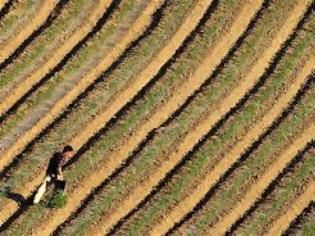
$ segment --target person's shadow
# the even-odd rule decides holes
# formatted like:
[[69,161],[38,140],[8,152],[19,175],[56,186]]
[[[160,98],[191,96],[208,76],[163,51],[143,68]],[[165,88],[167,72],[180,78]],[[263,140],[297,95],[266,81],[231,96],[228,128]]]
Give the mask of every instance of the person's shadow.
[[19,206],[20,206],[27,201],[26,200],[21,194],[9,192],[7,194],[7,198],[11,199],[17,202]]
[[26,200],[22,195],[17,193],[11,192],[10,188],[6,187],[3,192],[6,197],[12,200],[13,200],[18,203],[19,207],[20,206],[27,201]]

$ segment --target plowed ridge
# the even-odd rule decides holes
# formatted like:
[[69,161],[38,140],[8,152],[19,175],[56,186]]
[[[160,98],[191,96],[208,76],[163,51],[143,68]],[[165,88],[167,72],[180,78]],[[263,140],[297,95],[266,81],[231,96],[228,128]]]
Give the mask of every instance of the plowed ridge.
[[104,13],[106,9],[109,5],[111,1],[107,0],[105,1],[99,1],[99,2],[90,17],[84,21],[80,28],[72,34],[70,38],[64,40],[65,43],[58,47],[45,63],[37,70],[32,72],[32,74],[28,76],[28,78],[22,81],[12,90],[3,99],[0,104],[0,115],[4,114],[11,107],[22,97],[37,83],[51,70],[55,67],[74,46],[88,34],[100,18]]
[[293,221],[302,213],[304,209],[308,207],[311,202],[315,200],[315,181],[313,180],[311,181],[310,181],[306,189],[294,202],[289,209],[285,212],[275,221],[270,229],[267,234],[270,235],[282,235],[289,227],[292,221]]
[[[246,75],[246,78],[241,86],[235,88],[219,106],[220,110],[212,110],[210,116],[205,119],[191,132],[186,136],[180,144],[177,151],[170,154],[167,161],[165,161],[156,173],[148,178],[142,185],[135,189],[115,212],[111,217],[117,214],[120,214],[120,218],[122,216],[132,209],[138,204],[140,200],[144,198],[146,194],[152,190],[152,189],[172,168],[188,151],[192,149],[195,144],[199,142],[199,141],[224,114],[235,105],[254,84],[264,71],[272,57],[280,47],[282,42],[288,37],[290,33],[297,24],[297,22],[304,12],[307,6],[307,1],[304,1],[304,5],[297,6],[292,12],[292,13],[288,20],[279,31],[278,35],[274,39],[271,44],[272,46],[266,50],[260,61],[253,67],[249,74]],[[109,218],[107,222],[111,221]]]
[[[46,0],[44,4],[40,8],[34,16],[27,25],[20,30],[19,31],[17,35],[14,35],[14,37],[10,38],[4,42],[1,43],[0,48],[0,64],[13,53],[24,40],[32,34],[32,32],[42,25],[48,17],[58,2],[54,0]],[[3,113],[1,112],[0,112],[1,115]]]
[[224,217],[208,231],[212,235],[221,235],[228,231],[233,224],[243,215],[250,206],[254,204],[257,199],[262,195],[264,191],[268,186],[279,174],[294,158],[308,143],[314,139],[315,125],[311,123],[310,127],[306,128],[302,135],[295,140],[292,145],[283,152],[272,165],[271,167],[267,169],[264,173],[246,194],[242,199],[240,203],[225,217]]
[[204,197],[207,192],[219,179],[238,159],[257,138],[264,132],[289,104],[289,103],[294,97],[298,91],[306,81],[309,75],[314,68],[315,62],[315,57],[313,57],[305,66],[298,76],[294,83],[286,93],[282,96],[274,107],[257,123],[237,146],[227,155],[223,157],[221,162],[216,165],[215,167],[188,197],[181,201],[167,216],[167,217],[153,227],[152,234],[159,232],[166,232],[177,222],[182,218]]
[[11,147],[4,152],[0,160],[0,169],[7,165],[14,157],[16,155],[33,139],[45,128],[54,121],[67,106],[78,96],[92,83],[96,80],[101,73],[105,70],[117,59],[127,46],[141,34],[149,23],[150,23],[151,17],[156,8],[160,5],[161,1],[154,1],[150,3],[133,25],[126,33],[122,38],[120,42],[116,44],[112,51],[107,54],[98,65],[91,70],[60,99],[52,106],[50,110],[29,129],[20,136]]

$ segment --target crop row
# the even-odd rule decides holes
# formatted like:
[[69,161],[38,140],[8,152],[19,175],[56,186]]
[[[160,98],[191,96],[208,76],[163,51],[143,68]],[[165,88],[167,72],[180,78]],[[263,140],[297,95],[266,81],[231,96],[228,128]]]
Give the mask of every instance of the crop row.
[[304,155],[300,154],[296,162],[291,165],[275,183],[271,190],[264,197],[254,211],[249,215],[245,219],[239,227],[237,227],[234,233],[238,235],[254,235],[252,234],[261,235],[269,230],[268,229],[276,219],[280,218],[287,211],[285,210],[294,206],[296,198],[304,192],[308,184],[312,182],[314,178],[315,168],[315,156],[314,149],[310,149]]
[[[242,127],[241,125],[249,124],[248,119],[255,119],[268,110],[272,104],[273,99],[280,95],[276,93],[266,101],[265,108],[264,110],[262,102],[267,99],[266,94],[270,95],[273,91],[277,91],[281,85],[284,80],[285,82],[285,76],[293,72],[289,70],[283,75],[279,76],[278,80],[270,84],[265,90],[265,94],[261,95],[261,99],[250,101],[251,106],[246,107],[245,111],[242,110],[243,120],[241,114],[238,114],[236,118],[229,122],[233,124],[229,123],[228,129],[219,133],[214,135],[217,136],[222,137],[221,140],[217,138],[215,142],[213,139],[207,147],[207,151],[203,152],[203,157],[200,157],[199,162],[194,163],[194,174],[198,173],[198,174],[202,175],[203,171],[210,169],[206,167],[203,169],[196,169],[198,165],[198,167],[205,165],[206,157],[206,153],[213,163],[219,162],[216,160],[211,160],[216,156],[222,157],[224,151],[226,151],[233,146],[233,144],[237,131],[236,127],[242,128],[246,131],[250,127]],[[188,190],[195,189],[196,182],[194,186],[188,185],[188,184],[192,179],[197,180],[205,179],[203,175],[202,177],[192,175],[192,172],[189,172],[189,174],[183,175],[178,182],[174,183],[168,186],[166,190],[161,190],[167,195],[159,195],[152,201],[154,205],[150,212],[146,212],[146,214],[140,221],[142,220],[142,223],[138,222],[137,226],[131,227],[133,233],[138,232],[139,228],[141,228],[139,225],[148,229],[149,225],[156,225],[160,226],[164,224],[167,220],[171,220],[168,216],[167,219],[163,218],[163,222],[154,222],[154,219],[162,219],[161,213],[164,209],[164,214],[167,207],[174,203],[178,203],[184,194],[183,190],[186,189],[186,193]],[[305,81],[310,70],[312,64],[308,63],[308,67],[306,71],[303,71],[302,75],[299,75],[299,81],[298,79],[294,81],[294,76],[284,84],[289,87],[291,81],[297,82],[297,86],[294,88],[292,88],[292,92],[288,97],[284,96],[282,100],[284,104],[280,104],[277,109],[279,114],[283,108],[290,98],[292,98],[299,88]],[[99,206],[105,203],[106,197],[110,197],[111,192],[106,190],[105,192],[96,197],[97,200],[87,209],[84,212],[75,222],[81,222],[78,224],[83,224],[84,220],[90,216],[94,210],[102,208]],[[130,181],[140,180],[135,177],[134,169],[142,169],[140,168],[134,167],[138,164],[133,164],[136,165],[132,167],[122,175],[121,179],[111,185],[118,187],[117,186],[127,179],[131,179]],[[182,214],[185,207],[189,207],[189,203],[185,202],[180,209]],[[300,48],[299,56],[303,53],[307,52],[310,48],[309,44],[306,50],[301,50]],[[258,110],[256,114],[252,114],[252,118],[249,114],[249,112],[254,112],[253,106]],[[269,112],[274,116],[278,115],[277,114],[275,108]],[[283,69],[286,68],[287,64],[292,63],[292,61],[286,63],[279,73],[283,73]],[[138,166],[141,162],[145,162],[139,158]],[[207,186],[203,186],[203,191],[207,190]],[[132,184],[129,182],[124,185],[129,186]],[[209,148],[213,152],[209,154]],[[301,62],[296,59],[295,63]],[[243,136],[241,132],[239,139]],[[191,111],[185,111],[187,112],[194,113]],[[230,134],[235,131],[234,135]],[[142,166],[147,172],[148,170]],[[104,199],[104,203],[102,200],[99,199]],[[194,156],[192,159],[196,159]],[[135,172],[138,174],[140,172]],[[175,194],[175,189],[177,190]],[[104,219],[109,219],[105,217]],[[258,109],[260,106],[260,110]],[[192,204],[192,200],[190,204]],[[169,216],[168,214],[165,215]]]
[[[132,232],[136,232],[141,228],[148,230],[149,225],[156,225],[160,226],[171,220],[170,224],[177,222],[195,206],[204,196],[207,192],[229,168],[248,148],[254,141],[259,138],[272,122],[287,106],[307,79],[312,70],[315,60],[311,61],[309,60],[312,50],[311,42],[314,35],[308,35],[303,32],[299,32],[300,37],[296,41],[288,50],[290,53],[286,54],[264,85],[258,89],[256,93],[249,97],[244,106],[237,110],[235,115],[227,119],[219,130],[213,133],[206,139],[204,144],[198,146],[198,151],[195,153],[190,153],[189,157],[185,157],[186,164],[180,167],[180,169],[174,173],[159,191],[149,202],[145,204],[129,219],[123,224],[121,228]],[[221,164],[221,161],[226,161],[225,166]],[[164,222],[159,222],[162,218]]]
[[[206,96],[201,96],[199,99],[200,106],[193,111],[190,111],[190,110],[185,113],[190,114],[190,117],[187,117],[186,115],[186,119],[197,117],[198,117],[199,114],[202,113],[202,109],[200,110],[199,111],[197,110],[201,108],[199,107],[205,107],[203,102],[206,102],[208,105],[210,98],[208,101],[204,101],[204,97]],[[137,174],[133,173],[132,174],[133,177],[130,177],[130,178],[132,182],[128,182],[128,184],[126,183],[127,181],[123,184],[122,188],[127,186],[131,188],[133,187],[136,182],[139,183],[139,182],[143,183],[147,182],[143,179],[148,176],[139,176],[139,179],[134,176]],[[151,156],[146,158],[147,159],[152,159],[154,158],[153,155],[158,156],[163,156],[164,154],[162,155],[161,153],[160,155],[156,153],[158,149],[162,149],[161,146],[159,146],[154,148],[154,151],[152,151]],[[174,147],[175,146],[174,143],[171,142],[170,138],[166,138],[170,136],[163,135],[161,139],[163,139],[161,142],[163,141],[165,145],[165,143],[169,144]],[[143,164],[142,166],[138,168],[135,168],[140,171],[136,173],[138,174],[141,172],[142,175],[144,173],[142,172],[149,171],[149,169],[151,174],[151,172],[150,168],[144,168]],[[112,219],[107,217],[106,224],[107,225],[108,223],[108,226],[112,220]],[[112,198],[118,199],[121,197],[111,195],[111,196],[108,197],[112,200]],[[117,193],[120,191],[124,191],[122,190],[117,189],[117,192],[111,194],[121,194],[123,197],[123,193]],[[134,109],[135,111],[140,110],[140,106],[144,106],[141,104],[137,106],[139,107]],[[115,152],[111,154],[109,155],[112,155],[117,159],[118,157],[116,153]],[[108,134],[107,138],[108,140],[112,140],[112,136]],[[111,156],[105,155],[104,160],[107,160]],[[110,146],[109,142],[106,146],[105,141],[103,145],[105,147],[106,147]],[[152,172],[160,173],[160,171],[158,171],[155,169],[153,169]],[[176,119],[177,124],[180,124],[182,127],[182,124],[177,120]],[[74,173],[78,168],[79,167],[74,167]],[[137,192],[140,194],[143,194],[143,192],[139,191],[134,191]],[[112,206],[117,210],[116,205],[116,204]],[[94,207],[100,210],[101,209],[103,209],[100,207]],[[97,150],[100,150],[101,147],[100,144]],[[125,150],[126,148],[126,144],[125,146],[121,145]],[[124,214],[123,210],[122,212],[121,210],[119,214]],[[131,137],[134,139],[135,138],[135,134]],[[150,163],[153,165],[156,164],[157,161],[156,160],[154,164]],[[209,90],[208,93],[209,94],[211,93],[209,91],[213,92],[213,91]],[[139,161],[140,164],[139,165],[145,161],[141,160],[143,161],[141,162]],[[92,218],[93,217],[89,218],[88,217],[87,221]],[[108,217],[113,217],[113,214],[110,214],[112,215]],[[143,103],[147,103],[145,100]],[[107,162],[105,165],[109,166],[108,165]],[[167,166],[170,163],[166,163]],[[105,203],[105,199],[103,203],[104,205]],[[105,210],[109,210],[110,212],[110,208]],[[71,178],[69,175],[68,179]],[[177,126],[176,128],[178,129],[179,127]],[[160,151],[162,152],[166,150],[164,150]],[[138,157],[137,159],[142,159],[140,158]],[[82,172],[80,173],[79,171],[79,174],[82,174]],[[100,212],[96,213],[99,214],[100,214]],[[172,159],[171,157],[168,159]],[[140,187],[142,186],[144,185],[140,185]],[[136,199],[140,199],[142,198],[138,198]],[[124,118],[125,120],[127,119],[125,118]],[[130,172],[132,172],[131,169]],[[128,195],[128,193],[125,194]],[[106,202],[106,203],[110,204],[107,202]],[[82,226],[83,228],[85,227],[83,226]],[[202,103],[201,101],[202,99]],[[141,181],[140,179],[141,177]]]
[[[159,84],[157,91],[162,90],[162,94],[167,95],[169,87],[164,85],[176,82],[176,75],[181,72],[189,74],[189,72],[194,70],[197,62],[195,60],[197,57],[200,61],[208,51],[204,50],[208,43],[209,37],[216,38],[216,31],[211,31],[213,32],[209,32],[208,36],[200,42],[199,41],[200,45],[197,44],[193,46],[195,54],[191,54],[190,50],[188,50],[184,57],[178,61],[178,63],[174,66],[174,70],[169,70],[169,75],[163,80],[162,78],[161,82],[163,82],[162,86]],[[87,173],[87,170],[82,168],[92,168],[94,163],[98,160],[92,161],[92,157],[87,157],[90,159],[86,159],[81,162],[81,167],[79,168],[75,168],[77,171],[76,175],[82,173]],[[131,127],[127,129],[123,129],[127,127],[123,125],[120,125],[114,130],[112,138],[106,139],[108,141],[112,141],[119,140],[119,133],[121,133],[125,130],[130,130]],[[157,102],[161,102],[162,96],[150,96],[151,102],[156,102],[152,104],[145,104],[148,105],[154,106]],[[141,113],[139,118],[142,116],[144,120],[146,114],[144,113],[148,110],[143,107],[140,111]],[[129,120],[129,125],[136,123],[137,121],[136,117]],[[186,56],[187,65],[180,63],[184,60]],[[228,15],[227,9],[230,9],[225,7],[225,14]],[[102,156],[95,157],[101,160]],[[226,23],[231,24],[232,20],[227,22]],[[220,25],[217,25],[218,29],[220,29]],[[210,28],[212,25],[207,26]],[[133,123],[130,124],[130,120]],[[70,177],[68,181],[71,181]],[[223,20],[222,24],[225,23]],[[218,14],[219,19],[220,14]],[[216,26],[216,23],[213,24]],[[187,69],[184,68],[187,66]],[[105,145],[102,147],[105,148]],[[196,41],[198,42],[198,38]],[[210,47],[214,45],[210,45]],[[237,9],[239,8],[234,8]],[[178,18],[178,13],[177,16]],[[151,94],[154,95],[156,94]]]
[[290,226],[295,219],[301,214],[302,214],[305,209],[315,200],[315,188],[314,183],[315,185],[314,177],[305,187],[305,191],[302,192],[301,195],[296,198],[294,204],[296,206],[287,209],[284,213],[285,215],[280,216],[273,224],[268,231],[268,233],[275,235],[279,235],[284,233]]
[[[258,148],[245,154],[243,158],[245,160],[237,164],[224,179],[224,182],[219,185],[216,189],[204,202],[204,204],[199,206],[199,210],[187,221],[179,228],[178,232],[187,232],[191,227],[195,227],[198,233],[204,230],[208,232],[222,233],[230,228],[261,195],[268,186],[308,142],[313,138],[312,132],[314,128],[314,124],[312,124],[312,117],[315,111],[314,102],[314,83],[311,83],[311,88],[309,88],[290,114],[282,120],[281,124],[273,130],[258,146]],[[208,228],[211,227],[211,232]]]
[[5,15],[0,24],[0,63],[3,63],[5,59],[9,57],[18,47],[25,40],[32,34],[32,32],[42,25],[46,20],[58,2],[53,0],[44,1],[28,0],[24,0],[20,1],[17,1],[13,8],[9,13]]
[[[123,187],[131,188],[133,190],[128,189],[127,192],[121,193],[119,194],[128,196],[129,200],[126,200],[127,203],[123,206],[119,205],[121,204],[111,206],[115,208],[115,215],[113,214],[107,215],[106,220],[106,226],[103,227],[108,227],[116,217],[116,219],[130,210],[130,207],[134,207],[138,200],[143,198],[148,190],[148,189],[152,188],[157,180],[156,179],[164,175],[165,171],[175,165],[174,164],[181,154],[176,153],[175,155],[171,155],[167,157],[167,161],[164,160],[162,169],[157,167],[160,160],[151,160],[154,164],[150,163],[150,167],[146,167],[142,166],[148,163],[141,158],[136,158],[142,160],[141,167],[133,169],[132,174],[133,177],[127,178],[129,180],[131,179],[135,182],[128,182],[127,185],[124,181]],[[176,146],[171,139],[174,138],[174,134],[175,132],[173,128],[173,133],[168,133],[168,135],[163,134],[162,138],[159,141],[160,143],[157,142],[155,146],[151,149],[151,153],[147,153],[143,156],[148,155],[145,157],[141,156],[146,159],[154,159],[153,155],[161,157],[166,153],[165,148],[163,151],[163,147],[159,146],[162,142],[169,144],[171,144],[172,148],[170,149],[174,149],[173,147]],[[191,111],[187,111],[188,115],[189,114],[193,114],[197,116],[201,113],[195,111],[201,108],[199,106],[198,109],[193,110],[196,112]],[[182,123],[178,121],[180,120],[176,120],[176,125],[175,129],[181,129]],[[183,149],[188,147],[191,145],[188,141],[182,145]],[[136,189],[132,188],[136,186],[133,184],[137,182],[138,183],[142,183],[141,185],[136,187]],[[134,172],[137,172],[138,176],[136,178]],[[157,151],[162,149],[163,154]],[[130,192],[132,192],[132,197],[129,196]],[[154,176],[151,178],[147,177],[149,176]],[[123,198],[115,196],[119,199]],[[205,107],[204,103],[202,107]],[[121,189],[116,191],[122,191]],[[113,156],[118,157],[114,154]],[[141,174],[139,172],[143,171]],[[193,135],[197,136],[194,133]],[[146,172],[145,175],[143,172]],[[193,115],[191,115],[191,119]],[[182,150],[178,151],[181,152]],[[149,157],[147,156],[152,155]],[[162,231],[157,231],[160,232]],[[208,102],[209,105],[209,101]]]
[[[13,2],[11,7],[9,11],[5,14],[1,20],[0,25],[0,31],[1,35],[0,39],[0,43],[4,41],[8,38],[10,34],[14,34],[17,27],[22,27],[19,24],[18,18],[20,18],[26,23],[32,15],[36,9],[36,8],[41,7],[43,6],[43,2],[39,1],[35,2],[31,0],[24,0],[22,1],[17,1]],[[4,3],[3,6],[5,5]]]
[[[130,1],[123,4],[120,10],[116,12],[113,17],[99,32],[96,36],[91,39],[87,45],[80,49],[78,53],[64,66],[64,68],[48,80],[26,99],[16,111],[9,116],[2,122],[3,138],[1,141],[2,151],[2,157],[0,161],[1,170],[11,162],[16,155],[44,129],[58,117],[74,99],[82,93],[89,85],[95,81],[100,74],[110,66],[131,42],[137,38],[149,23],[151,15],[156,7],[159,5],[160,1],[153,1],[139,17],[136,17],[146,5],[146,1]],[[111,49],[110,45],[114,43],[119,40],[121,41]],[[132,23],[134,23],[133,27],[129,28]],[[114,93],[115,89],[110,91]]]
[[285,233],[283,234],[286,235],[314,235],[315,229],[315,202],[313,201],[308,207],[304,209],[303,213],[298,216],[292,223]]
[[[177,12],[176,17],[171,14],[164,14],[161,23],[157,29],[153,31],[146,37],[140,41],[140,45],[136,46],[126,57],[118,67],[113,71],[111,76],[105,80],[101,80],[95,87],[92,92],[87,95],[80,104],[76,104],[73,109],[58,125],[55,129],[48,133],[45,138],[32,149],[32,153],[28,153],[27,158],[23,158],[20,165],[11,172],[11,179],[7,182],[13,191],[18,191],[17,187],[21,187],[19,191],[24,191],[23,195],[27,196],[39,183],[41,176],[38,176],[44,171],[39,169],[45,162],[52,153],[61,144],[72,138],[72,135],[82,133],[82,124],[86,123],[88,129],[92,128],[89,124],[98,113],[102,112],[102,109],[110,97],[109,91],[114,90],[120,80],[121,84],[131,79],[133,75],[141,72],[141,66],[147,64],[150,68],[153,62],[156,66],[155,55],[159,60],[159,52],[167,43],[174,33],[174,29],[180,27],[182,20],[186,18],[188,11],[192,5],[193,1],[188,1],[183,4],[176,4],[176,2],[169,4],[165,11]],[[23,190],[22,185],[35,179],[31,186],[27,187]],[[172,46],[178,44],[171,39],[170,43]],[[183,41],[189,32],[181,35]],[[187,25],[183,25],[183,28],[188,29]],[[141,50],[142,54],[134,53]],[[197,24],[198,20],[197,18],[194,23]],[[20,172],[21,169],[28,171]],[[203,10],[201,7],[201,14]],[[176,40],[180,42],[178,38]]]
[[[23,50],[22,54],[5,68],[1,70],[1,74],[0,95],[3,99],[0,105],[0,113],[2,114],[6,111],[20,99],[50,71],[54,69],[71,49],[75,46],[78,47],[84,43],[81,41],[92,29],[98,20],[104,13],[109,4],[109,1],[98,1],[97,3],[89,1],[75,0],[77,1],[68,1],[56,18],[46,29],[41,31],[37,37]],[[79,41],[80,45],[76,46]]]
[[0,0],[0,22],[11,9],[13,5],[14,1],[15,0]]

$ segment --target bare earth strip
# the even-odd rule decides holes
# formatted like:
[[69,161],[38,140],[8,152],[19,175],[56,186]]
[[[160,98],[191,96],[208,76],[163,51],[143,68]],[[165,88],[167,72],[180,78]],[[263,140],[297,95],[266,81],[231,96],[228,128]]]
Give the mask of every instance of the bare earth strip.
[[100,18],[104,13],[106,9],[109,5],[111,1],[107,0],[105,1],[99,1],[98,6],[94,10],[89,19],[88,19],[82,24],[78,30],[74,32],[70,38],[66,39],[66,42],[59,47],[39,69],[31,74],[28,78],[18,84],[18,86],[12,91],[1,101],[0,106],[0,115],[4,114],[7,110],[11,107],[37,83],[58,64],[69,51],[83,38],[88,34]]
[[315,56],[310,60],[309,60],[302,70],[297,76],[297,78],[288,91],[282,96],[274,107],[262,118],[260,122],[256,124],[244,138],[243,140],[236,145],[234,149],[224,157],[222,159],[215,167],[188,197],[182,201],[169,213],[167,213],[165,218],[153,227],[152,232],[153,235],[159,232],[166,233],[175,223],[180,221],[188,212],[192,210],[195,205],[204,197],[207,192],[219,179],[240,157],[253,142],[271,125],[274,119],[279,116],[284,109],[288,106],[290,101],[292,100],[299,90],[307,80],[309,75],[315,67]]
[[292,221],[298,217],[303,211],[311,202],[315,200],[315,181],[313,180],[308,183],[306,190],[298,197],[298,198],[294,200],[294,202],[288,210],[282,214],[282,216],[275,221],[270,229],[267,234],[268,235],[282,235],[283,232],[288,229]]
[[[204,62],[188,80],[184,85],[176,90],[176,95],[172,96],[169,102],[168,102],[162,107],[145,123],[137,129],[137,133],[134,135],[119,149],[111,154],[108,158],[108,162],[106,166],[96,172],[91,182],[97,182],[101,183],[99,177],[104,175],[104,179],[118,167],[128,155],[143,139],[149,131],[160,124],[182,104],[185,100],[193,91],[191,91],[192,88],[197,89],[214,69],[215,65],[217,65],[224,56],[224,54],[218,59],[219,53],[228,52],[228,50],[242,33],[242,30],[244,30],[261,5],[256,0],[254,4],[246,4],[239,15],[241,16],[237,21],[239,25],[236,24],[232,26],[230,32],[226,34],[224,39],[210,52],[208,57],[204,61]],[[111,215],[111,217],[107,219],[101,227],[97,227],[96,230],[107,231],[122,217],[129,212],[123,210],[119,210]],[[86,186],[92,185],[87,182]],[[214,59],[218,62],[214,64]],[[139,197],[138,201],[141,201]],[[210,66],[213,65],[213,68]]]
[[[46,127],[50,123],[58,116],[59,112],[63,111],[67,105],[87,87],[107,68],[108,68],[130,43],[137,38],[151,21],[151,17],[157,7],[161,4],[161,0],[156,0],[151,2],[139,17],[134,24],[123,37],[119,43],[115,44],[115,48],[105,56],[103,60],[91,71],[62,99],[55,104],[49,112],[27,133],[22,136],[17,141],[13,147],[13,149],[9,149],[1,158],[0,163],[1,168],[0,169],[4,167],[8,161],[12,160],[27,143],[38,135],[42,129]],[[7,199],[8,203],[6,205],[5,210],[1,211],[0,218],[0,222],[3,222],[11,216],[18,208],[17,202]],[[19,193],[26,197],[30,194],[33,189],[40,184],[43,176],[38,176],[33,181],[24,186],[20,186],[23,190]]]
[[315,125],[311,124],[308,128],[306,128],[302,135],[295,140],[290,147],[285,150],[277,159],[270,168],[268,168],[252,187],[245,195],[242,200],[238,205],[234,207],[232,211],[228,213],[228,215],[224,217],[207,232],[211,235],[222,235],[229,230],[232,225],[248,210],[263,193],[268,186],[280,173],[294,158],[298,153],[301,150],[315,137]]
[[[1,63],[13,53],[20,44],[28,37],[32,34],[34,30],[35,30],[43,24],[50,14],[58,2],[59,1],[53,0],[46,0],[45,3],[34,16],[27,25],[26,25],[19,31],[18,35],[14,35],[14,37],[10,38],[4,42],[0,45],[0,63]],[[1,112],[0,112],[1,115],[3,113]]]
[[[292,10],[292,14],[287,21],[279,31],[279,33],[271,43],[271,47],[265,51],[260,60],[247,75],[245,81],[232,91],[230,95],[220,104],[219,104],[217,109],[211,111],[211,115],[204,120],[191,132],[186,136],[175,152],[171,153],[168,158],[154,175],[149,178],[137,188],[133,190],[126,200],[121,205],[102,225],[103,231],[108,231],[120,218],[124,216],[138,204],[152,189],[178,162],[188,151],[192,149],[195,144],[211,129],[222,116],[232,108],[257,81],[258,79],[263,73],[269,62],[285,40],[296,26],[299,19],[302,16],[306,9],[308,1],[304,1],[303,3]],[[129,148],[131,146],[136,146],[138,135],[144,132],[143,130],[138,130],[139,134],[132,136],[132,139],[124,147],[124,149],[113,153],[112,163],[108,163],[106,167],[94,172],[95,176],[91,178],[91,182],[100,182],[99,178],[106,173],[111,172],[117,165],[117,161],[125,156],[128,156]],[[199,73],[203,75],[208,73],[206,68],[199,67],[196,73]],[[204,67],[208,67],[210,63],[206,58]],[[177,90],[177,94],[182,94],[184,93],[181,89]],[[85,180],[81,185],[90,186]],[[173,98],[175,102],[180,98],[177,97]],[[150,118],[149,122],[153,122],[154,118]],[[225,40],[221,41],[225,46],[226,44]],[[249,14],[251,8],[245,13]],[[187,83],[185,83],[186,90],[188,88]],[[242,21],[236,21],[240,24]]]
[[62,111],[64,111],[69,104],[82,92],[92,83],[97,79],[100,74],[104,71],[118,58],[128,45],[138,37],[149,24],[151,20],[151,16],[154,12],[156,8],[160,5],[161,1],[160,0],[156,0],[151,2],[148,6],[143,12],[141,16],[137,18],[133,25],[126,33],[110,52],[103,58],[101,62],[90,71],[74,86],[59,100],[55,103],[49,111],[33,126],[26,132],[21,135],[9,149],[5,150],[1,157],[0,162],[0,170],[2,170],[7,164],[11,162],[14,157],[33,139],[45,128],[56,119]]

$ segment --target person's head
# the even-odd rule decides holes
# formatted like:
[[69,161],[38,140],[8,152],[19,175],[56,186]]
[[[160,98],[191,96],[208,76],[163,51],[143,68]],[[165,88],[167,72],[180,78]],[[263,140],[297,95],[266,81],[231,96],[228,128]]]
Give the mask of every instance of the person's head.
[[64,147],[62,152],[64,157],[68,159],[72,158],[74,154],[74,152],[72,146],[68,145]]

